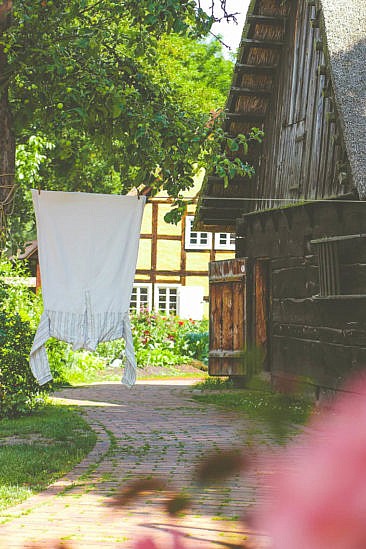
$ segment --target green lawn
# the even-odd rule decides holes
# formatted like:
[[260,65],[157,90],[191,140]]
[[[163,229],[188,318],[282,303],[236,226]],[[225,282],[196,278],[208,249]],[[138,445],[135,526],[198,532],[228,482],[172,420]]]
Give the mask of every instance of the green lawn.
[[31,495],[44,489],[52,482],[72,469],[93,447],[96,441],[96,435],[78,413],[68,406],[51,404],[28,416],[10,420],[4,419],[0,421],[0,510],[19,503]]

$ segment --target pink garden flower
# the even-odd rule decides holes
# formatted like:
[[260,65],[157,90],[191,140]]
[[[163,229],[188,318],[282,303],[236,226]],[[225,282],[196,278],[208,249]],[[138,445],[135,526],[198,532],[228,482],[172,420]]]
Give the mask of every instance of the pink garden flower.
[[186,547],[183,543],[180,535],[174,532],[172,538],[172,543],[168,546],[159,544],[156,544],[152,537],[148,537],[144,538],[140,540],[135,544],[134,549],[186,549]]
[[351,385],[335,402],[333,406],[313,421],[307,434],[301,436],[286,449],[284,453],[266,466],[275,471],[268,482],[271,486],[268,492],[261,495],[267,502],[259,506],[256,517],[258,527],[268,533],[272,541],[271,549],[366,549],[366,378],[364,377]]

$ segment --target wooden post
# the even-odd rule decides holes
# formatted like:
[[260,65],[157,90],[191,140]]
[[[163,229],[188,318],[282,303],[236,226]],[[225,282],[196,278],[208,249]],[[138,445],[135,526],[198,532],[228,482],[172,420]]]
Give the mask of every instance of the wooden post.
[[37,260],[36,273],[36,291],[37,295],[39,291],[40,290],[42,285],[41,278],[40,265],[38,261]]

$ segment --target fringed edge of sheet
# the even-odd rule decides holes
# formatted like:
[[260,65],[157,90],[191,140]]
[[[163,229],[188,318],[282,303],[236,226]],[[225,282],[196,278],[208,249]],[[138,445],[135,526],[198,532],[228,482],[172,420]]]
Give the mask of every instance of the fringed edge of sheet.
[[131,388],[136,382],[136,363],[134,349],[132,333],[129,315],[127,314],[124,319],[124,336],[126,343],[126,347],[125,351],[126,355],[126,362],[122,379],[121,378],[121,383]]
[[76,315],[72,313],[49,311],[44,311],[41,318],[33,343],[30,355],[30,365],[33,375],[41,386],[52,380],[52,376],[48,360],[45,344],[50,337],[54,337],[65,342],[72,344],[74,349],[82,348],[86,348],[94,351],[98,343],[108,341],[124,338],[126,343],[126,350],[125,348],[126,360],[123,376],[121,382],[128,387],[132,387],[136,382],[136,365],[132,333],[129,316],[129,314],[113,313],[103,313],[90,319],[93,327],[97,325],[104,328],[101,330],[102,336],[98,339],[95,337],[89,340],[82,342],[75,339],[76,332],[75,327],[85,323],[84,315]]
[[50,324],[48,316],[45,311],[42,315],[34,340],[31,350],[30,357],[30,365],[32,373],[40,385],[43,385],[53,379],[50,369],[45,345],[46,341],[51,337],[50,330]]

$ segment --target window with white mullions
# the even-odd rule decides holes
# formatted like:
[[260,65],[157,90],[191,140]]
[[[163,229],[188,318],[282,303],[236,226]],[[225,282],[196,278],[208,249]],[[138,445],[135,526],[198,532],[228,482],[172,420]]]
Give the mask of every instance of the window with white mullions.
[[171,314],[177,315],[179,313],[178,308],[178,286],[156,286],[155,295],[155,309],[160,311],[168,315]]
[[233,233],[215,233],[215,237],[214,244],[216,250],[235,250],[235,234]]
[[130,311],[140,312],[142,310],[151,310],[151,285],[134,284],[131,296],[130,305]]
[[192,216],[187,216],[185,222],[185,248],[193,250],[196,249],[210,249],[212,244],[212,234],[208,232],[193,231],[192,228],[194,217]]

